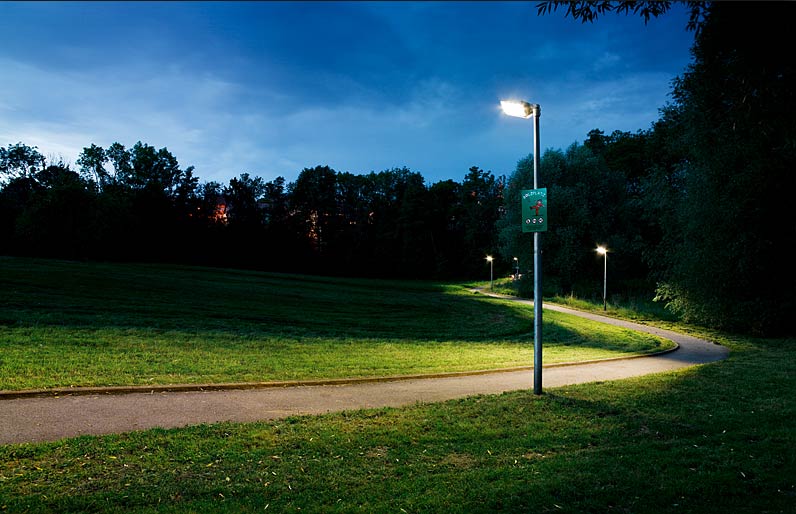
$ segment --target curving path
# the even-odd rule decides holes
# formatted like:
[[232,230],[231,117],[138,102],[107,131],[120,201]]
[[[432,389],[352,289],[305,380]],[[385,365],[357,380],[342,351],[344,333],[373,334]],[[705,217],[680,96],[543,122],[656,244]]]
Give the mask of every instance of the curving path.
[[[533,389],[533,368],[524,369],[476,374],[455,374],[430,378],[419,377],[351,382],[335,381],[252,388],[252,385],[238,385],[231,389],[204,390],[199,386],[192,386],[184,391],[117,388],[110,391],[124,394],[109,394],[107,390],[66,391],[60,396],[18,393],[0,395],[0,444],[51,441],[88,434],[95,435],[133,431],[159,427],[168,428],[225,421],[246,422],[276,419],[294,415],[323,413],[363,408],[392,407],[440,401],[478,394],[496,394],[512,390]],[[726,358],[729,353],[725,347],[686,335],[630,322],[574,310],[553,304],[545,304],[544,309],[559,311],[668,338],[680,345],[676,351],[647,357],[544,367],[543,388],[548,388],[587,382],[621,379],[717,361]],[[516,300],[531,305],[532,301]]]

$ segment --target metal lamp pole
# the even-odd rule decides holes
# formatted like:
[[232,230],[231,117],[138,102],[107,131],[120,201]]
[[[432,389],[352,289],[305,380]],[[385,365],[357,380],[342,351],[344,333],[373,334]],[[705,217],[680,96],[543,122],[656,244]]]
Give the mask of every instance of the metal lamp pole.
[[[534,394],[542,395],[542,277],[541,232],[534,232]],[[540,164],[539,124],[540,108],[538,104],[532,104],[533,130],[534,162],[534,189],[538,189],[538,175]]]
[[[541,232],[534,232],[533,244],[534,268],[534,394],[542,395],[542,277]],[[538,180],[540,157],[539,128],[540,106],[523,101],[501,101],[501,106],[506,115],[523,118],[533,118],[533,158],[534,170],[533,185],[534,189],[538,189]]]
[[493,289],[493,260],[494,260],[492,256],[487,256],[486,259],[490,264],[490,291],[494,290]]
[[604,280],[603,297],[604,311],[608,310],[607,309],[607,257],[608,249],[600,245],[596,250],[598,253],[604,256]]

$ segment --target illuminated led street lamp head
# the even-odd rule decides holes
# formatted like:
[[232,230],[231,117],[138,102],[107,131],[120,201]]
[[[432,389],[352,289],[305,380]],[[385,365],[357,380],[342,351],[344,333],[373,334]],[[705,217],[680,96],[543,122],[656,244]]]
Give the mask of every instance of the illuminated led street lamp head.
[[538,108],[538,106],[531,105],[530,103],[523,101],[501,101],[500,103],[504,113],[510,116],[522,118],[529,118],[533,115],[534,107]]

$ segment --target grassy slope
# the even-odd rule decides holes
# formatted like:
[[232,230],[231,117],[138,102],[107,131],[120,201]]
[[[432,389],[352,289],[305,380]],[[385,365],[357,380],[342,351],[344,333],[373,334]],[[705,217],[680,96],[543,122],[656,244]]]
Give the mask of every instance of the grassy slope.
[[[10,390],[72,386],[261,381],[410,374],[510,367],[532,364],[532,312],[526,308],[468,293],[462,287],[425,283],[353,280],[170,266],[98,264],[8,258],[0,259],[0,389]],[[610,357],[660,350],[669,344],[657,338],[550,312],[545,317],[545,358],[547,363]]]
[[[731,357],[719,363],[635,379],[549,389],[541,398],[525,391],[396,409],[381,409],[251,424],[224,424],[96,437],[82,437],[54,443],[0,446],[0,510],[7,512],[305,512],[528,512],[737,513],[796,512],[796,394],[796,340],[760,340],[711,334],[705,336],[731,347]],[[682,327],[700,336],[696,327]]]

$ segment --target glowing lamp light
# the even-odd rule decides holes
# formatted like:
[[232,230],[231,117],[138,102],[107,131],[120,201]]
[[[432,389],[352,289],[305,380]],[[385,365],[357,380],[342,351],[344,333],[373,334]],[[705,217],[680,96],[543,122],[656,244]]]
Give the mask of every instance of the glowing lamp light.
[[530,103],[523,101],[501,101],[500,104],[504,113],[512,117],[527,118],[531,117],[533,113],[533,109]]

